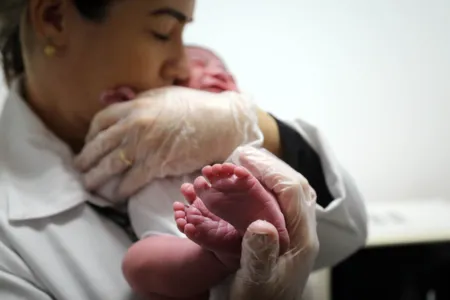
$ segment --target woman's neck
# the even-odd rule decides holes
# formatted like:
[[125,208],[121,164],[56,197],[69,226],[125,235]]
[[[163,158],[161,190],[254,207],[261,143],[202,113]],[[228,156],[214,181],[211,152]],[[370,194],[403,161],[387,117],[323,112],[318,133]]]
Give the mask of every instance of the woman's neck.
[[84,145],[84,139],[88,129],[88,126],[83,126],[83,122],[77,122],[76,118],[72,112],[58,105],[58,101],[53,101],[56,98],[41,92],[46,89],[36,89],[34,84],[28,80],[25,80],[22,90],[23,95],[30,107],[37,115],[49,130],[53,132],[56,136],[68,145],[72,149],[73,153],[79,153]]

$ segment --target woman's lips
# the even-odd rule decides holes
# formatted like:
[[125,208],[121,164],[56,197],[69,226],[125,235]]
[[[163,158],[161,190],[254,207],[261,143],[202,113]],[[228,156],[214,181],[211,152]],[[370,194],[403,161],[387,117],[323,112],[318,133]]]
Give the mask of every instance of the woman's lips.
[[100,96],[100,99],[99,99],[101,103],[106,105],[110,105],[115,103],[124,102],[134,99],[136,97],[136,93],[131,88],[127,87],[120,87],[114,90],[107,90],[103,92]]

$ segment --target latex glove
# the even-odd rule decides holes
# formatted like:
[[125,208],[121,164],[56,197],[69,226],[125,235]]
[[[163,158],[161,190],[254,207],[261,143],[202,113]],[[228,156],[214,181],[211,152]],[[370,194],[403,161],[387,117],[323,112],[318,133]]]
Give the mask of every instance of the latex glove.
[[[150,91],[138,96],[135,100],[114,104],[102,111],[94,118],[86,140],[87,144],[75,161],[75,166],[84,173],[84,181],[87,189],[94,190],[116,175],[125,173],[120,182],[116,195],[121,198],[129,197],[155,178],[163,178],[169,176],[178,176],[198,170],[205,165],[225,160],[237,146],[253,142],[262,143],[262,134],[258,126],[256,107],[250,99],[241,94],[230,92],[218,94],[195,90],[183,87],[169,87]],[[121,159],[121,152],[128,161],[132,162],[131,166]]]
[[241,262],[241,268],[237,273],[231,288],[231,300],[241,300],[248,299],[269,300],[300,299],[319,250],[319,243],[316,228],[315,208],[316,204],[316,194],[305,178],[280,160],[267,152],[262,151],[249,147],[241,147],[236,150],[230,160],[236,164],[244,166],[268,188],[276,195],[281,209],[285,217],[287,227],[290,237],[291,245],[289,251],[277,258],[279,248],[277,231],[273,225],[263,221],[256,221],[250,225],[244,237],[243,242]]

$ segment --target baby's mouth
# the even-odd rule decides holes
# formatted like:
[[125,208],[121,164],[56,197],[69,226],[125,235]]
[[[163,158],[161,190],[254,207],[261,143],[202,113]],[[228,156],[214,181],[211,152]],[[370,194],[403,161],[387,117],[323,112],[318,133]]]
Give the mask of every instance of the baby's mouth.
[[136,97],[136,93],[131,88],[124,86],[125,87],[120,87],[116,89],[107,90],[103,92],[100,96],[100,99],[99,99],[102,104],[109,105],[116,103],[129,101],[135,98]]
[[211,77],[207,77],[203,78],[201,84],[201,89],[204,90],[215,93],[220,93],[229,90],[229,87],[227,82]]

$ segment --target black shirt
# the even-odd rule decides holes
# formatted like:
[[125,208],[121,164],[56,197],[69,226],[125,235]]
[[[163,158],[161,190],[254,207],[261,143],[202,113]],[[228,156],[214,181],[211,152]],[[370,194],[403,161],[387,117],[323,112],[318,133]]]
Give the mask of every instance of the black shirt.
[[326,184],[325,178],[321,161],[319,156],[315,151],[298,132],[286,124],[274,117],[278,125],[280,137],[281,151],[281,159],[298,172],[302,174],[306,178],[317,193],[317,203],[323,207],[327,206],[333,201],[333,197],[330,192]]

